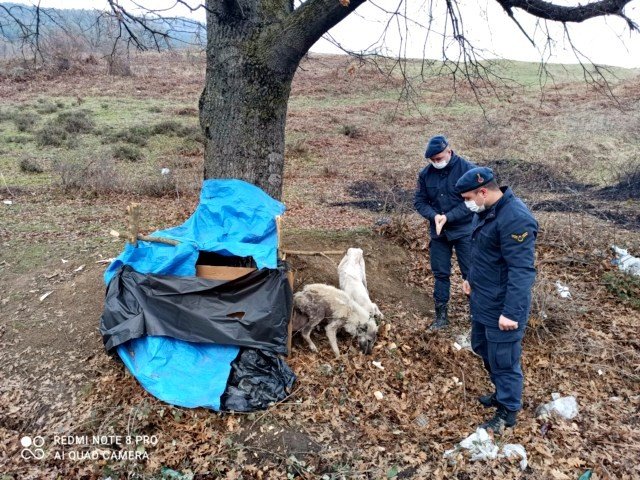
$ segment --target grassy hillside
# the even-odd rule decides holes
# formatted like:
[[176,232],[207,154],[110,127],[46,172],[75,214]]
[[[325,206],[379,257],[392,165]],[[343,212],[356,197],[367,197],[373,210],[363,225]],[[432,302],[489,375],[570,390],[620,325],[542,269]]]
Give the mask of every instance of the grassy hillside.
[[[204,57],[193,52],[136,54],[131,57],[132,77],[107,77],[102,59],[61,71],[28,72],[6,63],[0,69],[0,409],[0,473],[8,478],[255,478],[259,479],[496,478],[576,479],[590,469],[594,478],[638,478],[637,455],[640,445],[638,381],[640,286],[612,265],[611,244],[623,246],[640,257],[640,77],[636,71],[616,69],[608,73],[610,91],[585,84],[581,67],[549,65],[554,81],[540,77],[537,64],[495,61],[493,84],[456,82],[434,63],[421,80],[422,62],[409,62],[404,70],[413,83],[406,85],[399,70],[383,73],[394,63],[381,60],[381,68],[344,57],[310,55],[294,79],[287,122],[283,246],[291,250],[331,251],[359,246],[365,250],[370,294],[386,315],[372,357],[360,355],[348,336],[338,338],[343,357],[335,360],[322,333],[313,334],[320,351],[315,355],[296,337],[289,362],[299,379],[289,399],[265,412],[248,415],[222,414],[167,406],[144,391],[119,362],[105,354],[97,327],[103,306],[105,261],[121,252],[125,241],[111,237],[110,230],[125,230],[125,208],[134,201],[142,204],[141,232],[180,225],[197,205],[204,162],[197,106],[204,79]],[[474,463],[461,454],[449,461],[442,456],[487,416],[474,399],[489,387],[478,357],[453,345],[468,331],[467,302],[457,287],[462,282],[457,270],[452,281],[451,329],[432,336],[424,333],[433,316],[426,222],[413,211],[412,195],[427,139],[438,132],[448,135],[456,152],[480,164],[487,164],[530,205],[540,224],[532,312],[524,344],[525,394],[519,424],[502,438],[503,443],[521,443],[529,453],[529,467],[522,472],[516,459]],[[159,443],[147,447],[148,461],[53,459],[52,434],[80,435],[157,435]],[[296,276],[295,289],[312,282],[337,283],[338,256],[288,255]],[[536,419],[536,407],[550,400],[552,392],[577,396],[581,414],[572,421]],[[38,462],[21,459],[19,438],[37,434],[46,437],[48,458]],[[571,301],[557,295],[556,280],[570,286]]]

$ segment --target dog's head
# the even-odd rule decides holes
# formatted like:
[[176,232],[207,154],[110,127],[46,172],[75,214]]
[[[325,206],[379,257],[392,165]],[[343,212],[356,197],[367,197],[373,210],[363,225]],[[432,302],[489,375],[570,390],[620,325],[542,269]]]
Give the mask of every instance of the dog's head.
[[358,342],[358,345],[361,351],[366,354],[371,354],[374,345],[377,337],[378,326],[373,318],[369,318],[366,322],[358,325],[356,332],[356,338]]

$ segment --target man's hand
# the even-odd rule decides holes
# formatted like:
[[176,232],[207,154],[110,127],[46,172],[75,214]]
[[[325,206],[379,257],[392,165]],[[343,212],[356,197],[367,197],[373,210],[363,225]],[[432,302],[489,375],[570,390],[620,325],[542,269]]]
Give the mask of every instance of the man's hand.
[[471,287],[469,282],[467,281],[469,280],[464,280],[462,286],[463,293],[468,296],[471,294]]
[[499,319],[499,329],[503,331],[516,330],[518,327],[518,322],[513,321],[502,315],[501,315]]
[[435,220],[436,233],[440,236],[443,227],[447,221],[447,219],[446,215],[436,215],[434,220]]

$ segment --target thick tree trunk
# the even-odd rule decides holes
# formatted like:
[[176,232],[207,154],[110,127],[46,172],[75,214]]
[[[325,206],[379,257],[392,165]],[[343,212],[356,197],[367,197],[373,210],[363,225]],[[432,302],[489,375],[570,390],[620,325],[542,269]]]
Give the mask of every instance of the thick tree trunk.
[[282,194],[282,179],[284,166],[285,128],[288,101],[293,74],[297,66],[297,61],[293,62],[287,72],[278,72],[265,63],[269,56],[251,28],[225,27],[217,26],[209,31],[206,79],[206,84],[200,100],[200,120],[206,138],[204,178],[238,178],[258,186],[275,198],[280,199]]
[[277,199],[281,199],[284,164],[286,114],[292,79],[302,57],[320,36],[366,0],[351,0],[348,4],[335,0],[307,0],[294,10],[294,0],[207,0],[207,63],[205,85],[200,101],[200,121],[205,137],[204,178],[237,178],[258,186]]

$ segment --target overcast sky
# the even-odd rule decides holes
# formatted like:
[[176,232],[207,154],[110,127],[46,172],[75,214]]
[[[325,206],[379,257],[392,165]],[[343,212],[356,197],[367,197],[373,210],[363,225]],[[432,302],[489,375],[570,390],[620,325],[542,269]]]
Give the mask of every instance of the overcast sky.
[[[347,49],[359,51],[374,45],[381,54],[397,55],[400,48],[406,57],[421,58],[438,58],[442,51],[442,34],[447,26],[444,22],[446,8],[444,0],[434,0],[432,12],[433,20],[427,42],[425,26],[429,23],[429,0],[377,0],[375,4],[367,2],[330,32],[331,36]],[[539,61],[542,55],[549,61],[556,63],[577,63],[576,56],[571,50],[562,26],[549,22],[548,27],[556,42],[549,58],[547,50],[541,54],[540,50],[544,45],[545,34],[536,19],[516,10],[516,17],[540,47],[535,49],[495,0],[457,0],[460,6],[466,36],[475,47],[486,49],[487,58],[501,57],[510,59],[528,61]],[[574,44],[583,54],[595,63],[618,66],[640,68],[640,33],[631,34],[622,19],[610,17],[605,19],[593,19],[580,24],[569,25],[569,33]],[[41,0],[41,6],[63,8],[106,8],[106,0]],[[383,42],[378,41],[387,26],[390,16],[382,10],[395,11],[399,4],[403,5],[402,12],[416,22],[406,23],[401,17],[395,17],[386,29],[387,35]],[[640,0],[634,0],[626,8],[626,14],[640,25]],[[340,53],[338,49],[326,40],[320,40],[311,51],[327,53]],[[204,22],[205,18],[203,10],[193,14],[182,7],[178,7],[170,14],[195,17]],[[176,3],[169,0],[138,0],[139,4],[156,8]],[[132,8],[131,0],[121,0],[121,5]],[[556,2],[568,5],[575,3],[567,0],[556,0]],[[33,3],[25,0],[11,0],[15,3]],[[190,4],[197,5],[197,1],[191,0]]]

